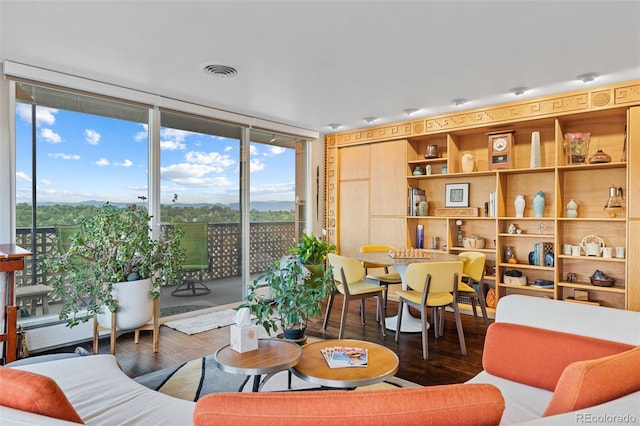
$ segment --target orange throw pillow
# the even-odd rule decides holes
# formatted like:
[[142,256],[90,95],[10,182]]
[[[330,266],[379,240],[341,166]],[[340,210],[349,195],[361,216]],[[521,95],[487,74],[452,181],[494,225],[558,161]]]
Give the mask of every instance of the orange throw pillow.
[[610,401],[640,390],[640,346],[622,353],[597,359],[572,363],[566,367],[559,380],[551,400],[543,416],[548,416],[565,413],[590,407]]
[[399,425],[403,426],[420,425],[499,425],[505,405],[503,397],[495,386],[487,384],[456,384],[415,388],[405,388],[388,390],[369,390],[357,392],[343,390],[253,393],[224,393],[210,394],[198,400],[193,418],[194,425],[239,426],[295,426],[312,425],[333,426],[337,425],[356,426]]
[[54,380],[48,377],[34,373],[0,366],[0,405],[24,411],[77,423],[85,424]]

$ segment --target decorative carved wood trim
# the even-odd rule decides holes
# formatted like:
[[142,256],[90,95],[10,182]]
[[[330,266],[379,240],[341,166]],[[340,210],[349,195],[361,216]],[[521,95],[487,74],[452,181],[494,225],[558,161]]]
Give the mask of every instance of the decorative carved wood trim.
[[640,104],[640,79],[629,82],[554,95],[459,112],[424,118],[419,120],[410,121],[340,133],[327,135],[325,140],[332,145],[341,146],[358,144],[416,136],[509,123],[540,118],[562,116],[562,115]]

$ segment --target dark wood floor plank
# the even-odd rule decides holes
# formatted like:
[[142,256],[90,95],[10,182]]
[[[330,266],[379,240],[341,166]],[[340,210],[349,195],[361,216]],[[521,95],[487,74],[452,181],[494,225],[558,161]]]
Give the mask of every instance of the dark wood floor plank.
[[[465,382],[482,370],[481,359],[486,330],[481,320],[478,326],[471,315],[462,315],[465,338],[468,353],[465,357],[461,355],[453,314],[448,311],[445,315],[445,332],[443,337],[435,339],[432,330],[429,331],[429,361],[422,360],[421,333],[402,333],[399,342],[395,343],[395,332],[387,329],[387,337],[382,336],[380,327],[375,320],[375,301],[368,299],[365,309],[366,317],[364,326],[360,324],[358,304],[353,302],[349,310],[344,338],[359,339],[381,344],[395,351],[399,355],[400,365],[397,376],[424,385],[435,385]],[[133,333],[122,334],[117,340],[116,355],[119,365],[128,376],[134,377],[167,367],[179,365],[190,360],[211,354],[219,347],[229,343],[229,328],[226,327],[189,336],[164,326],[160,330],[160,351],[153,354],[151,332],[142,332],[139,345],[133,342]],[[322,332],[322,317],[315,318],[310,321],[307,331],[309,336],[328,339],[337,337],[338,333],[342,300],[338,294],[335,301],[326,332]],[[396,315],[397,304],[389,300],[386,316]],[[108,353],[109,349],[108,337],[100,340],[100,353]],[[72,352],[76,346],[57,350],[57,352]],[[87,350],[91,350],[91,343],[87,342],[81,345]]]

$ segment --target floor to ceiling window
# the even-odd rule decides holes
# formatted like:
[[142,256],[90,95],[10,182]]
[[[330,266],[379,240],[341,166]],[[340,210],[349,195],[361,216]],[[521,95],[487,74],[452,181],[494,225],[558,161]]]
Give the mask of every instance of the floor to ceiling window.
[[[291,248],[304,227],[308,141],[287,135],[254,129],[201,116],[82,93],[17,81],[15,85],[16,101],[16,243],[35,253],[24,272],[17,273],[16,286],[48,285],[48,278],[39,264],[42,255],[57,255],[56,226],[77,224],[104,203],[148,209],[156,216],[162,228],[188,223],[202,223],[208,251],[201,268],[185,270],[185,280],[201,282],[202,291],[181,292],[178,285],[163,288],[161,299],[161,313],[165,316],[214,307],[238,301],[244,296],[246,285]],[[25,325],[57,321],[58,301],[48,294],[48,313],[43,300],[18,300],[20,310],[19,321]]]

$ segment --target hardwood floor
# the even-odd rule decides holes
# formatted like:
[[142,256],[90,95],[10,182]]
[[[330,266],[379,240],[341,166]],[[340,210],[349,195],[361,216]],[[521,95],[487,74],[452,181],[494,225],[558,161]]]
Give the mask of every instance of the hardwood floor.
[[[401,333],[399,343],[394,342],[395,332],[387,330],[387,337],[382,336],[380,328],[375,319],[375,301],[368,300],[365,309],[366,323],[363,327],[359,321],[358,302],[352,302],[349,310],[344,338],[365,340],[381,344],[393,350],[398,354],[400,361],[398,377],[424,385],[432,385],[458,383],[468,380],[482,370],[481,361],[485,334],[486,330],[482,318],[476,326],[472,315],[462,315],[466,343],[468,354],[462,357],[452,313],[446,313],[444,336],[435,340],[432,329],[429,333],[429,361],[422,360],[421,333]],[[133,342],[133,333],[126,333],[117,339],[116,354],[119,365],[131,378],[167,367],[177,365],[196,358],[212,354],[218,347],[228,344],[228,327],[209,331],[189,336],[169,328],[162,326],[160,330],[160,348],[158,353],[153,353],[151,336],[150,332],[143,332],[137,345]],[[308,326],[307,335],[321,338],[337,338],[342,300],[340,294],[336,297],[326,333],[322,333],[322,317],[314,318]],[[386,315],[391,316],[397,313],[397,303],[389,301]],[[100,340],[100,353],[109,353],[108,337]],[[56,352],[72,352],[76,346],[62,349]],[[80,345],[91,352],[91,342]]]

